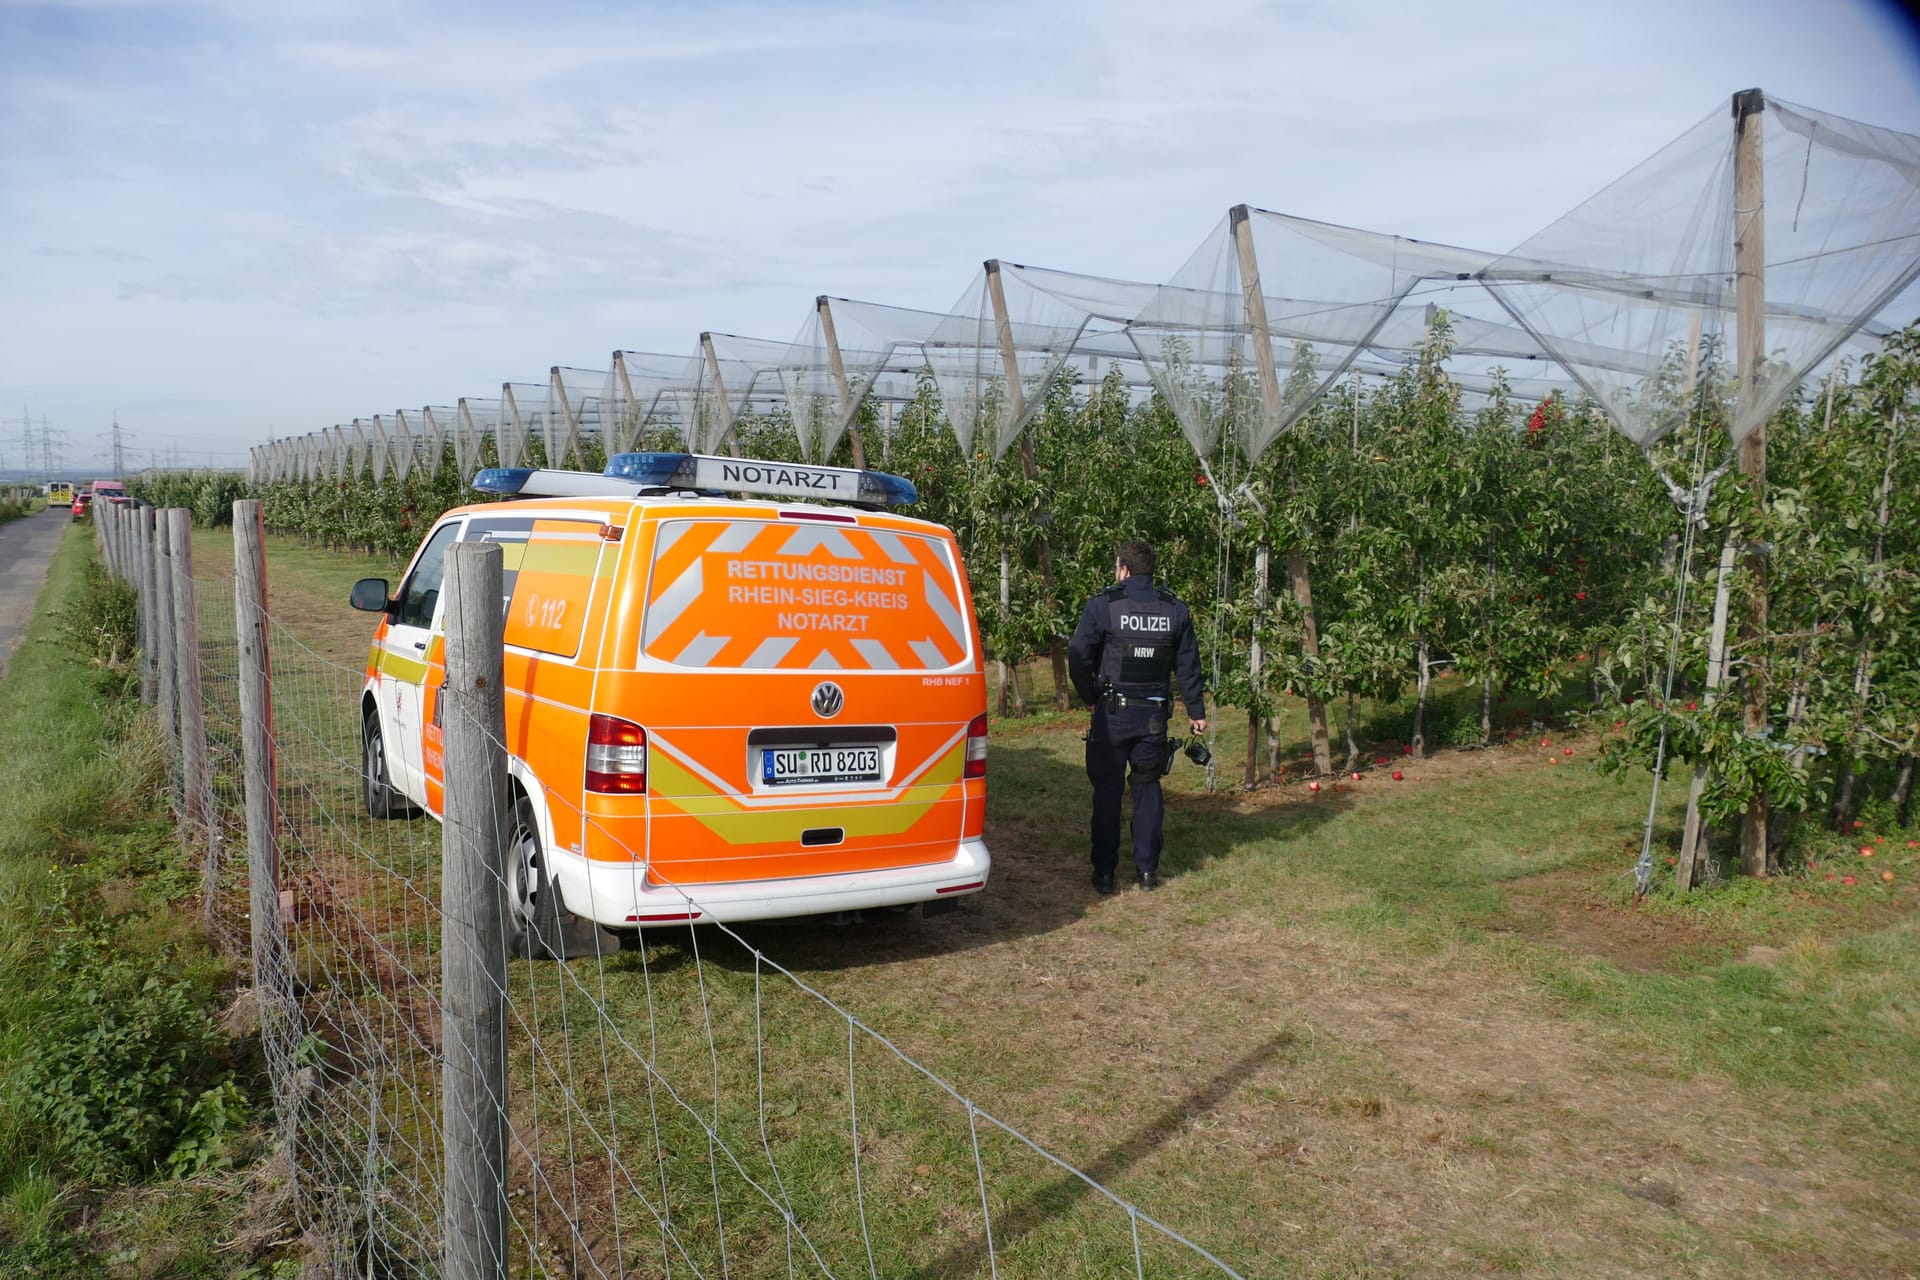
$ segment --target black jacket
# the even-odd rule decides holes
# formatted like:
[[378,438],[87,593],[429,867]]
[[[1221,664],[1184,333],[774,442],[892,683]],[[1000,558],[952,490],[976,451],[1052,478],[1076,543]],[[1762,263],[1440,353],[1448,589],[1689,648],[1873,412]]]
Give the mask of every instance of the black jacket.
[[1166,697],[1170,678],[1175,678],[1189,719],[1205,718],[1204,684],[1192,620],[1187,607],[1171,594],[1155,587],[1150,576],[1134,575],[1087,601],[1069,644],[1068,659],[1070,676],[1076,693],[1091,706],[1101,700],[1099,681],[1104,675],[1125,695]]

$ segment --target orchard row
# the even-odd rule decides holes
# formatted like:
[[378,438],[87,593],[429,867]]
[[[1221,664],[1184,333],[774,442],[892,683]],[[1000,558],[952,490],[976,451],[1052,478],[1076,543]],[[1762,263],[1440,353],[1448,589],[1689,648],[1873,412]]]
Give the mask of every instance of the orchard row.
[[[1251,717],[1246,781],[1274,778],[1282,746],[1263,730],[1284,697],[1308,702],[1316,772],[1357,755],[1350,712],[1356,700],[1406,697],[1415,750],[1487,743],[1503,698],[1551,701],[1585,681],[1585,703],[1625,730],[1610,742],[1607,767],[1651,766],[1656,756],[1706,767],[1705,818],[1725,828],[1758,784],[1787,815],[1825,803],[1839,822],[1868,794],[1899,807],[1909,802],[1920,724],[1920,447],[1903,415],[1920,378],[1920,332],[1900,334],[1875,361],[1790,400],[1769,423],[1765,502],[1735,473],[1719,479],[1689,535],[1685,492],[1725,461],[1731,383],[1709,350],[1644,390],[1686,421],[1649,456],[1623,442],[1592,403],[1559,398],[1521,402],[1499,387],[1470,410],[1443,370],[1450,336],[1442,315],[1421,358],[1392,380],[1342,384],[1250,467],[1229,445],[1198,457],[1164,403],[1111,380],[1089,389],[1057,381],[1017,449],[998,460],[958,448],[929,374],[884,435],[870,412],[860,420],[868,464],[910,476],[923,496],[917,513],[952,527],[961,538],[989,651],[1013,664],[1043,654],[1063,670],[1063,644],[1084,599],[1110,584],[1115,543],[1140,537],[1158,549],[1161,582],[1194,608],[1214,699]],[[448,451],[400,480],[361,474],[257,486],[229,473],[172,473],[143,477],[137,491],[154,504],[186,506],[202,524],[223,521],[235,497],[261,497],[269,528],[405,559],[440,512],[473,498]],[[1769,731],[1744,732],[1739,697],[1708,695],[1709,635],[1722,546],[1741,549],[1727,586],[1735,607],[1759,591],[1771,601],[1765,634],[1728,637],[1724,673],[1728,690],[1765,687]],[[744,420],[735,429],[742,455],[798,461],[799,440],[779,416]],[[1449,670],[1480,688],[1480,714],[1451,724],[1429,722],[1430,683]],[[1003,681],[1003,712],[1024,711],[1019,680]],[[598,470],[597,443],[560,463]]]

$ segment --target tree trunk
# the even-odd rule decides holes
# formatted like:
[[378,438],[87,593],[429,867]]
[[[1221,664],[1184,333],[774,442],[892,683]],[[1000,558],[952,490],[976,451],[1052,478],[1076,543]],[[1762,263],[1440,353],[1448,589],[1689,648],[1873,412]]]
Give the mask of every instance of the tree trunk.
[[1892,802],[1897,810],[1897,822],[1904,827],[1909,821],[1913,781],[1915,769],[1915,755],[1910,752],[1900,756],[1898,779],[1892,797]]
[[[1302,612],[1303,646],[1313,677],[1318,678],[1320,651],[1316,615],[1314,611],[1306,561],[1302,551],[1296,548],[1288,551],[1288,568],[1296,601]],[[1326,774],[1332,772],[1327,710],[1324,703],[1311,688],[1306,691],[1315,774]]]
[[1830,813],[1830,823],[1835,831],[1844,831],[1848,819],[1852,811],[1854,783],[1857,757],[1850,746],[1841,758],[1841,774]]
[[1266,605],[1269,568],[1269,549],[1263,544],[1256,554],[1254,593],[1254,613],[1250,638],[1249,665],[1252,692],[1248,728],[1244,776],[1244,785],[1250,790],[1257,786],[1260,778],[1259,751],[1263,715],[1261,709],[1266,704],[1266,692],[1263,677],[1263,654],[1260,630]]
[[1428,640],[1423,635],[1417,644],[1417,694],[1410,743],[1417,756],[1424,758],[1427,754],[1425,731],[1425,719],[1431,684],[1431,652]]
[[[1705,698],[1707,706],[1712,707],[1725,678],[1726,666],[1725,640],[1737,546],[1735,531],[1730,528],[1724,542],[1719,560],[1708,661]],[[1700,811],[1700,803],[1711,772],[1697,767],[1690,784],[1679,853],[1676,859],[1675,888],[1683,894],[1693,886],[1695,870],[1704,857],[1708,842]]]
[[1492,722],[1493,688],[1493,676],[1490,671],[1483,679],[1480,720],[1481,746],[1490,746],[1492,742],[1493,727]]
[[1360,751],[1354,735],[1354,723],[1356,695],[1349,690],[1346,700],[1346,708],[1343,728],[1347,754],[1343,772],[1352,772],[1360,757]]

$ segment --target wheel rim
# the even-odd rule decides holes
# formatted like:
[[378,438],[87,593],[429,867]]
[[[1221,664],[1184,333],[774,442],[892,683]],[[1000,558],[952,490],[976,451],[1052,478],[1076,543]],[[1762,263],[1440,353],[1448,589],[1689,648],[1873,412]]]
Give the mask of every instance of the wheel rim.
[[370,720],[365,734],[363,773],[365,778],[367,799],[370,806],[381,802],[387,790],[387,781],[382,736],[377,724]]
[[522,924],[530,924],[534,916],[535,900],[540,890],[540,847],[538,835],[523,815],[516,821],[509,851],[509,886],[512,911]]

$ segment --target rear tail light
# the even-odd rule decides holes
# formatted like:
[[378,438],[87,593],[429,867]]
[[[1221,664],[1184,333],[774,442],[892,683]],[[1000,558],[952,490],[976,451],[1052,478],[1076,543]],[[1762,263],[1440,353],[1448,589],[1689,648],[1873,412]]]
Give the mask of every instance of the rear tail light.
[[986,771],[987,743],[987,718],[984,714],[973,719],[968,726],[965,753],[964,777],[969,779],[984,778]]
[[596,714],[591,717],[585,767],[585,785],[588,792],[608,794],[629,794],[644,793],[646,788],[647,746],[645,730],[640,726],[616,717]]

